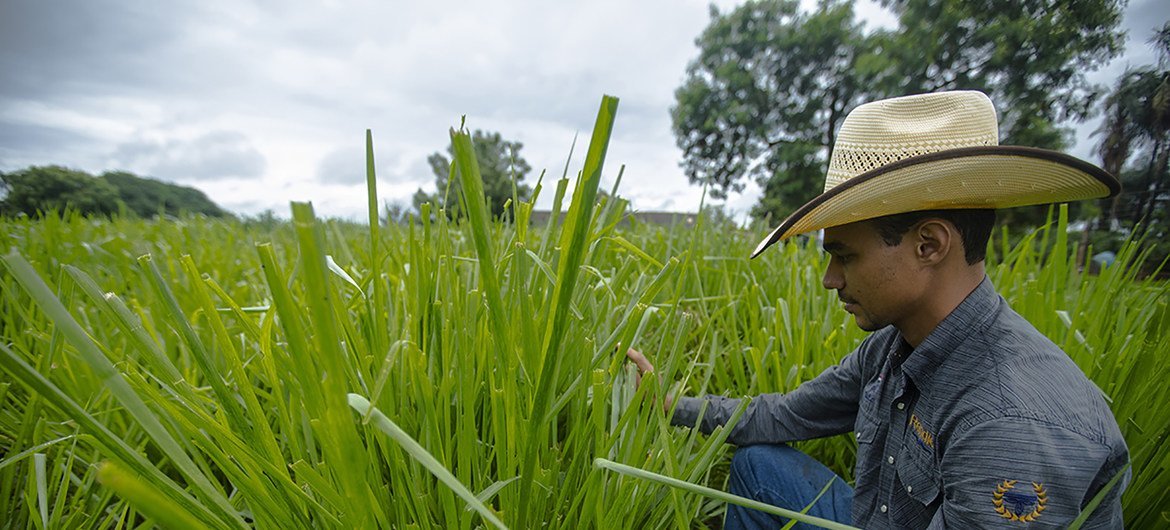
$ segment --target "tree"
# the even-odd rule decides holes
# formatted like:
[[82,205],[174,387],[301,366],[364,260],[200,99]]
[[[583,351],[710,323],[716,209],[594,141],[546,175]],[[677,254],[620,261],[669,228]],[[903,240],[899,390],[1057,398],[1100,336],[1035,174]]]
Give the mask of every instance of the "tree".
[[[887,35],[895,69],[884,84],[888,87],[903,87],[908,93],[955,89],[977,89],[986,92],[997,104],[1000,120],[1000,140],[1003,144],[1022,145],[1060,150],[1068,147],[1071,131],[1061,124],[1081,121],[1090,116],[1105,88],[1089,84],[1085,74],[1099,68],[1120,52],[1125,34],[1119,29],[1124,3],[1117,0],[1089,0],[1073,2],[1054,0],[883,0],[899,16],[899,31]],[[1047,216],[1047,207],[1039,206],[1005,210],[1000,220],[1012,226],[1041,224]]]
[[1060,149],[1066,146],[1067,133],[1058,124],[1087,118],[1102,89],[1089,84],[1085,74],[1099,68],[1120,52],[1125,34],[1119,29],[1124,3],[1117,0],[1087,0],[1072,2],[1053,0],[883,0],[899,18],[899,30],[884,37],[891,45],[894,69],[886,84],[912,92],[973,88],[987,92],[999,106],[1002,143]]
[[383,204],[383,214],[381,217],[381,223],[386,225],[393,224],[404,224],[411,218],[412,214],[408,205],[395,201],[386,200]]
[[141,177],[125,171],[113,171],[102,174],[99,178],[113,186],[117,191],[119,198],[125,205],[128,210],[141,217],[150,217],[162,214],[175,216],[181,213],[196,213],[214,217],[223,217],[229,214],[212,201],[200,190]]
[[68,208],[85,215],[108,215],[118,210],[118,192],[108,183],[83,172],[59,166],[34,166],[2,175],[6,194],[0,202],[0,214],[7,215],[24,214],[35,217],[52,211],[63,212]]
[[948,89],[981,89],[1000,105],[1002,143],[1062,148],[1068,135],[1060,124],[1087,117],[1099,90],[1088,83],[1084,75],[1119,53],[1123,35],[1117,28],[1122,13],[1119,0],[1064,2],[1057,0],[885,0],[884,4],[900,18],[897,29],[865,33],[854,18],[851,0],[823,0],[812,13],[801,13],[795,0],[751,2],[723,15],[713,8],[710,25],[697,40],[700,56],[689,65],[687,78],[677,92],[673,113],[676,138],[683,151],[683,167],[691,183],[709,183],[715,196],[743,189],[742,178],[754,178],[766,192],[753,216],[782,216],[820,191],[834,134],[845,114],[860,102],[898,95]]
[[1102,214],[1110,222],[1124,215],[1134,225],[1144,220],[1149,224],[1160,218],[1155,215],[1158,203],[1170,197],[1170,89],[1170,23],[1165,23],[1150,40],[1159,55],[1158,65],[1129,69],[1122,76],[1106,99],[1106,117],[1097,133],[1102,137],[1097,149],[1105,169],[1121,177],[1127,188],[1127,193],[1116,198]]
[[855,22],[851,3],[824,3],[812,14],[801,13],[798,0],[747,3],[724,16],[712,7],[710,24],[697,41],[701,55],[688,66],[687,80],[676,92],[676,105],[672,110],[673,126],[678,144],[684,153],[683,168],[691,183],[706,183],[715,199],[743,189],[742,177],[754,178],[766,191],[765,199],[753,210],[753,216],[784,215],[821,191],[828,149],[847,110],[869,97],[871,81],[883,62]]
[[[517,197],[522,200],[527,199],[532,189],[521,183],[531,168],[519,153],[523,146],[521,142],[505,141],[498,132],[475,130],[472,135],[474,148],[484,186],[485,198],[493,216],[504,215],[504,203],[513,197],[513,185]],[[427,160],[435,174],[436,193],[426,194],[420,187],[412,199],[416,210],[425,202],[429,202],[444,210],[451,219],[462,216],[461,186],[457,175],[451,174],[451,161],[454,157],[453,147],[449,145],[445,155],[437,152],[429,156]]]

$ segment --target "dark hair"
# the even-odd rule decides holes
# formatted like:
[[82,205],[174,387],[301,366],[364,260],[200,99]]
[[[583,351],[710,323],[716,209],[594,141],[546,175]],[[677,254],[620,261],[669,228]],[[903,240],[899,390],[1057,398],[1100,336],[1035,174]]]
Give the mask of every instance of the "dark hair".
[[871,222],[887,245],[892,246],[900,244],[904,235],[913,225],[926,218],[938,218],[948,221],[956,227],[961,238],[967,264],[972,265],[985,259],[987,246],[995,221],[995,209],[958,209],[956,210],[930,210],[909,212],[872,219]]

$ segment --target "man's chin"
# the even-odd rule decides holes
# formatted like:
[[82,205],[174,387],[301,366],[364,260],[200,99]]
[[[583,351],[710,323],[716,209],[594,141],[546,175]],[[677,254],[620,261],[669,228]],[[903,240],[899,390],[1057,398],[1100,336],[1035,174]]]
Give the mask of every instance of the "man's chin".
[[873,332],[881,329],[885,327],[885,325],[878,324],[859,315],[855,314],[855,322],[860,329],[867,332]]

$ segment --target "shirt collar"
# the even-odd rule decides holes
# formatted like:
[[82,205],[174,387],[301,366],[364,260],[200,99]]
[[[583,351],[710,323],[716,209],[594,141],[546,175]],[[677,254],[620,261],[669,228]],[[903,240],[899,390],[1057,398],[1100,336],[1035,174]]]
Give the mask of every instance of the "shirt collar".
[[979,285],[918,345],[904,362],[903,371],[912,379],[919,390],[925,393],[932,383],[932,376],[939,366],[949,359],[953,362],[965,363],[974,360],[964,356],[950,356],[981,324],[992,316],[1001,300],[988,277],[984,276]]

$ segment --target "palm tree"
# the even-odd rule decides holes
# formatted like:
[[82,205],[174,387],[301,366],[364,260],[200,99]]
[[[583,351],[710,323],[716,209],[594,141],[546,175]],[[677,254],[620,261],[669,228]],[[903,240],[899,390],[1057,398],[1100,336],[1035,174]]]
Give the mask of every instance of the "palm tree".
[[[1130,184],[1134,186],[1128,206],[1129,217],[1135,224],[1149,218],[1157,204],[1167,192],[1167,166],[1170,161],[1170,23],[1165,23],[1149,41],[1156,47],[1159,57],[1158,66],[1126,70],[1106,99],[1105,120],[1097,133],[1103,137],[1097,149],[1103,168],[1121,177],[1126,164],[1135,153],[1140,153],[1145,159],[1145,169],[1131,172]],[[1111,222],[1119,218],[1120,196],[1107,205],[1103,204],[1101,221]]]

